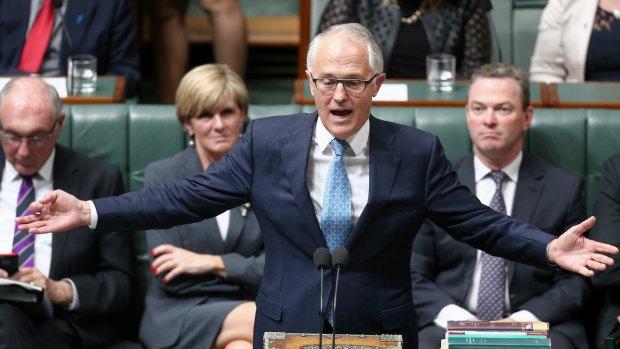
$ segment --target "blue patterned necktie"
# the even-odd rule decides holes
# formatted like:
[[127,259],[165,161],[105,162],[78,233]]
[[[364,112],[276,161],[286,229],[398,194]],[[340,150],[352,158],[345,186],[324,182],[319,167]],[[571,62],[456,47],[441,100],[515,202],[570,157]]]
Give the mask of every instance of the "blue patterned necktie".
[[[329,167],[325,188],[323,204],[320,220],[320,227],[323,233],[328,249],[333,252],[335,248],[344,245],[352,229],[352,212],[351,189],[344,162],[343,153],[349,148],[349,144],[345,141],[334,139],[330,142],[332,146],[334,153],[332,161]],[[333,302],[330,298],[325,316],[328,322],[333,326],[334,322]]]
[[349,144],[345,141],[335,139],[330,142],[334,151],[334,155],[328,171],[324,195],[323,205],[320,220],[320,227],[323,233],[328,249],[332,252],[336,247],[344,245],[352,229],[351,189],[344,162],[343,153],[349,148]]
[[[478,298],[477,315],[479,319],[489,321],[502,319],[504,315],[505,294],[506,268],[505,260],[500,257],[495,257],[483,252],[482,255],[482,268]],[[506,214],[506,207],[502,192],[502,187],[503,183],[508,177],[503,171],[492,171],[489,175],[494,181],[496,185],[496,190],[489,206],[493,209],[501,213]]]
[[[16,223],[12,251],[18,254],[18,261],[19,267],[34,267],[34,247],[35,237],[27,232],[17,230],[18,226]],[[28,214],[32,214],[32,212],[28,210],[28,206],[35,200],[35,194],[32,180],[33,176],[22,176],[22,183],[18,195],[16,214],[17,217]]]

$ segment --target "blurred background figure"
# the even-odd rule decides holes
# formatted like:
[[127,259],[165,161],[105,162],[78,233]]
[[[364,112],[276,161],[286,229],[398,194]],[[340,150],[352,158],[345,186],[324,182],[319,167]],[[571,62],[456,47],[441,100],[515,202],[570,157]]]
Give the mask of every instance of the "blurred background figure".
[[[10,279],[42,286],[46,292],[43,304],[27,304],[0,300],[0,348],[104,348],[120,339],[128,327],[127,320],[132,290],[133,263],[132,234],[116,232],[94,234],[86,227],[77,228],[58,236],[36,236],[16,231],[15,217],[23,215],[28,204],[56,188],[93,199],[104,196],[123,194],[124,188],[120,170],[55,144],[63,129],[65,116],[61,111],[60,100],[55,90],[41,79],[32,77],[20,77],[10,81],[0,93],[0,134],[2,142],[0,157],[1,188],[0,193],[0,253],[19,253],[20,269]],[[0,269],[0,277],[8,277],[4,270]]]
[[[139,54],[135,33],[134,16],[127,0],[32,0],[22,1],[0,0],[0,75],[11,75],[37,74],[46,75],[67,75],[67,58],[76,54],[89,54],[97,57],[97,71],[99,75],[117,75],[126,77],[126,95],[133,96],[141,79],[139,64]],[[61,13],[64,15],[66,30],[62,26]]]
[[531,61],[530,72],[532,81],[549,82],[565,82],[602,81],[620,80],[620,0],[591,0],[587,1],[577,0],[550,0],[543,12],[540,23],[535,48]]
[[[189,0],[155,0],[150,4],[153,18],[152,29],[155,51],[156,74],[158,79],[160,103],[174,103],[175,92],[181,79],[188,69],[189,55],[189,46],[185,24],[185,18]],[[210,19],[213,30],[213,42],[214,54],[216,63],[225,64],[238,74],[243,77],[246,71],[247,53],[247,31],[245,18],[239,0],[200,0],[200,4]]]
[[457,58],[457,77],[467,78],[477,66],[490,62],[491,54],[491,38],[489,24],[485,13],[479,5],[479,0],[330,0],[326,6],[319,24],[319,32],[335,24],[357,22],[367,27],[372,33],[380,44],[386,65],[384,70],[389,78],[406,78],[421,79],[426,77],[426,56],[431,53],[451,53]]
[[[606,160],[602,167],[601,176],[594,214],[597,218],[597,223],[590,233],[591,237],[620,247],[620,153]],[[607,271],[597,274],[592,280],[600,295],[598,307],[595,311],[596,319],[594,326],[595,345],[604,338],[612,333],[620,330],[620,258],[613,256],[615,263]]]
[[[254,212],[248,204],[226,212],[214,218],[165,230],[153,230],[146,234],[149,248],[154,258],[151,267],[154,276],[147,295],[140,333],[141,341],[150,348],[174,347],[179,348],[251,348],[255,313],[254,299],[262,277],[264,263],[263,242]],[[178,119],[189,136],[190,147],[173,157],[152,163],[145,171],[145,187],[152,186],[175,180],[179,180],[205,171],[210,164],[224,157],[240,137],[248,109],[248,93],[240,76],[224,65],[210,64],[194,68],[182,78],[176,96],[176,107]]]

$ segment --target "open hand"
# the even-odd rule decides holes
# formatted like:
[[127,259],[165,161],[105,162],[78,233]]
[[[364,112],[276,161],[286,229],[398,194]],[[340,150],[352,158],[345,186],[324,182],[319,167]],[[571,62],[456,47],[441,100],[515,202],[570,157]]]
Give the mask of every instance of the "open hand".
[[613,264],[613,259],[603,254],[617,254],[619,251],[617,247],[589,239],[583,235],[595,224],[596,220],[593,216],[572,227],[556,239],[551,241],[548,251],[548,258],[551,263],[556,264],[564,269],[589,277],[593,276],[595,271],[601,271]]
[[60,190],[55,190],[44,195],[41,199],[30,204],[28,209],[35,214],[15,218],[20,230],[35,234],[43,233],[60,232],[65,231],[83,225],[90,225],[90,207],[87,202],[79,200],[74,196]]

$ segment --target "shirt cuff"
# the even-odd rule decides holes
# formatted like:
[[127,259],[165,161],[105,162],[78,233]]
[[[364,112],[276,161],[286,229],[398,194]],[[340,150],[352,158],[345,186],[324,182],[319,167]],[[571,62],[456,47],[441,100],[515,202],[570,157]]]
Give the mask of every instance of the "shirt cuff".
[[72,302],[67,306],[67,310],[71,311],[78,310],[80,305],[79,301],[79,297],[77,291],[77,289],[73,281],[67,278],[65,278],[61,280],[67,282],[71,285],[72,289],[72,293],[73,297],[72,298]]
[[434,321],[436,325],[443,328],[447,330],[447,321],[458,321],[469,320],[475,318],[473,314],[467,310],[454,304],[449,304],[443,308],[438,314]]
[[91,201],[93,200],[89,200],[87,201],[90,207],[91,222],[90,223],[89,228],[92,229],[96,229],[96,228],[98,221],[98,217],[96,209],[94,203]]
[[514,313],[509,316],[512,320],[522,322],[540,322],[541,320],[537,318],[534,314],[529,311],[525,310],[521,310]]

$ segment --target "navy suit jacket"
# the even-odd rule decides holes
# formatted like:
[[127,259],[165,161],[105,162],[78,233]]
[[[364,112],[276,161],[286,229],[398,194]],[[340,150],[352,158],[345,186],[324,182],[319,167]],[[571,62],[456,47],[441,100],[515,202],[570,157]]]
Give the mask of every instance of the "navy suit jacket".
[[[471,287],[477,256],[477,250],[452,238],[444,231],[431,223],[425,223],[414,242],[411,266],[413,295],[418,316],[418,326],[423,327],[431,325],[441,309],[447,305],[455,304],[464,308],[468,291]],[[550,322],[553,329],[562,332],[572,339],[578,348],[587,348],[588,344],[585,330],[581,321],[590,289],[587,280],[576,274],[507,261],[509,283],[510,313],[526,310],[532,313],[542,321]],[[512,216],[530,223],[551,234],[559,235],[585,218],[585,205],[583,197],[583,180],[577,176],[545,162],[528,154],[523,154],[513,205]],[[474,156],[470,154],[456,161],[455,168],[462,183],[475,193]]]
[[[336,316],[338,332],[368,334],[399,333],[404,335],[404,348],[417,348],[417,322],[411,294],[410,270],[411,244],[422,222],[428,218],[447,229],[457,238],[494,253],[543,267],[547,265],[546,246],[553,236],[541,232],[534,227],[498,213],[481,204],[469,190],[460,184],[436,137],[420,130],[380,120],[371,116],[369,142],[369,200],[355,225],[345,246],[350,252],[349,264],[341,274]],[[255,348],[262,348],[263,331],[301,332],[319,332],[318,303],[320,288],[319,274],[313,263],[313,253],[317,248],[326,246],[306,183],[306,169],[317,117],[316,113],[257,119],[251,123],[242,137],[225,158],[211,165],[206,172],[184,180],[117,197],[94,200],[99,218],[97,229],[106,230],[119,228],[162,228],[215,216],[225,210],[250,201],[258,219],[265,243],[265,269],[257,300],[257,317],[255,325]],[[332,286],[331,276],[327,276],[323,291],[325,305]]]
[[[591,238],[620,247],[620,153],[608,159],[603,165],[600,185],[594,212],[597,218],[597,223],[591,232]],[[601,295],[600,307],[596,315],[595,337],[598,341],[620,328],[616,318],[620,315],[620,256],[612,256],[615,263],[603,272],[597,274],[592,280]]]
[[[97,70],[100,75],[118,75],[126,77],[126,91],[128,95],[133,95],[141,78],[139,64],[139,54],[135,34],[134,16],[127,0],[68,0],[65,16],[66,24],[73,47],[71,51],[64,32],[61,45],[60,60],[61,75],[67,75],[67,58],[72,54],[91,54],[97,57]],[[30,1],[0,0],[0,75],[22,75],[27,73],[17,69],[26,37],[30,11]]]
[[[79,296],[80,306],[78,311],[67,311],[60,307],[54,307],[54,316],[66,319],[76,330],[80,336],[84,347],[102,347],[113,343],[127,328],[127,314],[130,304],[133,269],[132,238],[130,234],[118,232],[108,232],[100,235],[94,234],[86,227],[80,227],[61,234],[54,234],[52,238],[52,253],[49,277],[55,280],[69,278],[74,282]],[[58,145],[56,151],[53,169],[53,187],[80,197],[96,198],[123,193],[124,188],[120,172],[113,167],[91,159]],[[0,147],[0,176],[5,163],[5,156]]]

